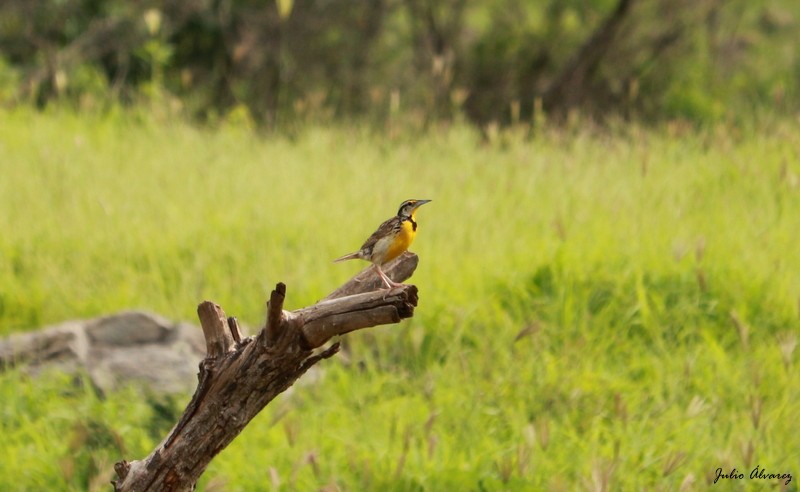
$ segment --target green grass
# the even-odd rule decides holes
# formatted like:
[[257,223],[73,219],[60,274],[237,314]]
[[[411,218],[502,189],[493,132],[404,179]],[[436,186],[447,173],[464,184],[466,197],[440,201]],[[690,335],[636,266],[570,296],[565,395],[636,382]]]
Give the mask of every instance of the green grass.
[[[323,378],[273,402],[210,467],[200,484],[207,490],[316,490],[328,485],[343,490],[575,490],[607,482],[609,490],[706,489],[717,467],[750,471],[757,464],[800,480],[799,386],[796,342],[800,324],[800,173],[797,122],[777,122],[760,131],[723,127],[692,132],[675,125],[661,129],[621,128],[611,132],[551,131],[527,141],[511,130],[487,145],[465,127],[390,140],[359,128],[310,128],[294,137],[260,138],[236,126],[210,131],[125,115],[93,117],[20,111],[0,114],[0,334],[32,329],[46,323],[141,307],[192,322],[197,302],[211,298],[252,327],[262,322],[265,296],[278,280],[288,283],[288,309],[313,303],[364,266],[330,263],[355,247],[406,198],[433,198],[418,214],[421,230],[413,249],[422,259],[414,280],[422,298],[413,321],[348,335],[349,357],[322,362]],[[102,398],[58,375],[33,380],[16,371],[1,373],[0,486],[1,490],[81,490],[108,482],[115,460],[141,458],[162,438],[189,396],[163,403],[134,389]],[[721,490],[764,487],[760,481],[718,483]]]

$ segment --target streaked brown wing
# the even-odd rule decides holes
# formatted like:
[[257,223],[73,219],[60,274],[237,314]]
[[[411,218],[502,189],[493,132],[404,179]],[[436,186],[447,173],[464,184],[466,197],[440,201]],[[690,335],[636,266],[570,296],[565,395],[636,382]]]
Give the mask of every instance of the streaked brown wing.
[[383,222],[373,234],[365,241],[360,250],[365,257],[371,257],[375,245],[379,239],[392,233],[395,229],[399,229],[400,223],[399,217],[395,216]]

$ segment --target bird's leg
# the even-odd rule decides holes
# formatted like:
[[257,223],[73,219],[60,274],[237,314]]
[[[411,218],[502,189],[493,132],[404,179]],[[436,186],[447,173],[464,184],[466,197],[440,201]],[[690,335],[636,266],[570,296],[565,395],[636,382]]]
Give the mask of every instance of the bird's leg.
[[391,289],[392,288],[391,284],[391,280],[387,278],[387,277],[380,268],[377,264],[373,264],[373,268],[380,278],[387,289]]
[[382,270],[378,264],[374,264],[374,267],[387,289],[390,289],[398,287],[401,287],[405,284],[393,282]]

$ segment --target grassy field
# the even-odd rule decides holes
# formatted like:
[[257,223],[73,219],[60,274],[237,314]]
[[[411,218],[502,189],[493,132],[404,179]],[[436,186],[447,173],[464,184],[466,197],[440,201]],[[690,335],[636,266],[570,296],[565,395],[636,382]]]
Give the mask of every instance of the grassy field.
[[[365,130],[311,128],[294,137],[261,138],[238,126],[204,131],[179,122],[158,122],[129,115],[82,117],[60,113],[41,115],[20,111],[0,115],[0,334],[33,329],[48,323],[138,307],[192,322],[197,302],[210,298],[253,327],[262,321],[265,297],[278,280],[288,283],[287,309],[314,303],[364,265],[334,264],[330,260],[353,249],[406,198],[433,198],[418,214],[421,230],[413,249],[422,259],[413,281],[420,289],[420,305],[412,321],[349,335],[350,356],[322,362],[323,378],[273,402],[210,467],[200,484],[202,490],[679,490],[707,490],[718,468],[744,470],[745,479],[716,484],[720,490],[760,490],[785,481],[747,479],[756,464],[772,473],[792,473],[791,491],[800,479],[800,375],[795,347],[800,329],[800,124],[775,121],[762,131],[723,127],[696,131],[677,125],[656,130],[621,128],[611,132],[553,131],[527,140],[510,131],[485,144],[465,126],[390,140]],[[107,487],[115,460],[141,458],[164,436],[189,397],[159,398],[133,388],[104,398],[58,374],[34,380],[12,370],[0,374],[0,490],[79,490]]]

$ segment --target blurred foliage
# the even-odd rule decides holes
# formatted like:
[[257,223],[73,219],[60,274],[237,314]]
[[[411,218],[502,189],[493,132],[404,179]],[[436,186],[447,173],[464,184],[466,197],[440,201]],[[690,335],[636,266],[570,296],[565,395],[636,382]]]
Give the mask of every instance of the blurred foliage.
[[794,0],[590,0],[376,0],[368,2],[301,0],[292,1],[200,0],[99,1],[95,0],[6,0],[0,7],[0,104],[34,103],[40,107],[64,99],[84,109],[148,100],[164,111],[185,113],[197,119],[212,122],[246,110],[248,118],[261,125],[356,117],[384,123],[402,114],[404,120],[419,125],[464,114],[476,124],[528,122],[536,114],[562,118],[574,110],[602,119],[611,115],[651,120],[679,118],[705,122],[748,115],[757,107],[784,113],[796,112],[800,101],[796,80],[800,72],[800,5]]

